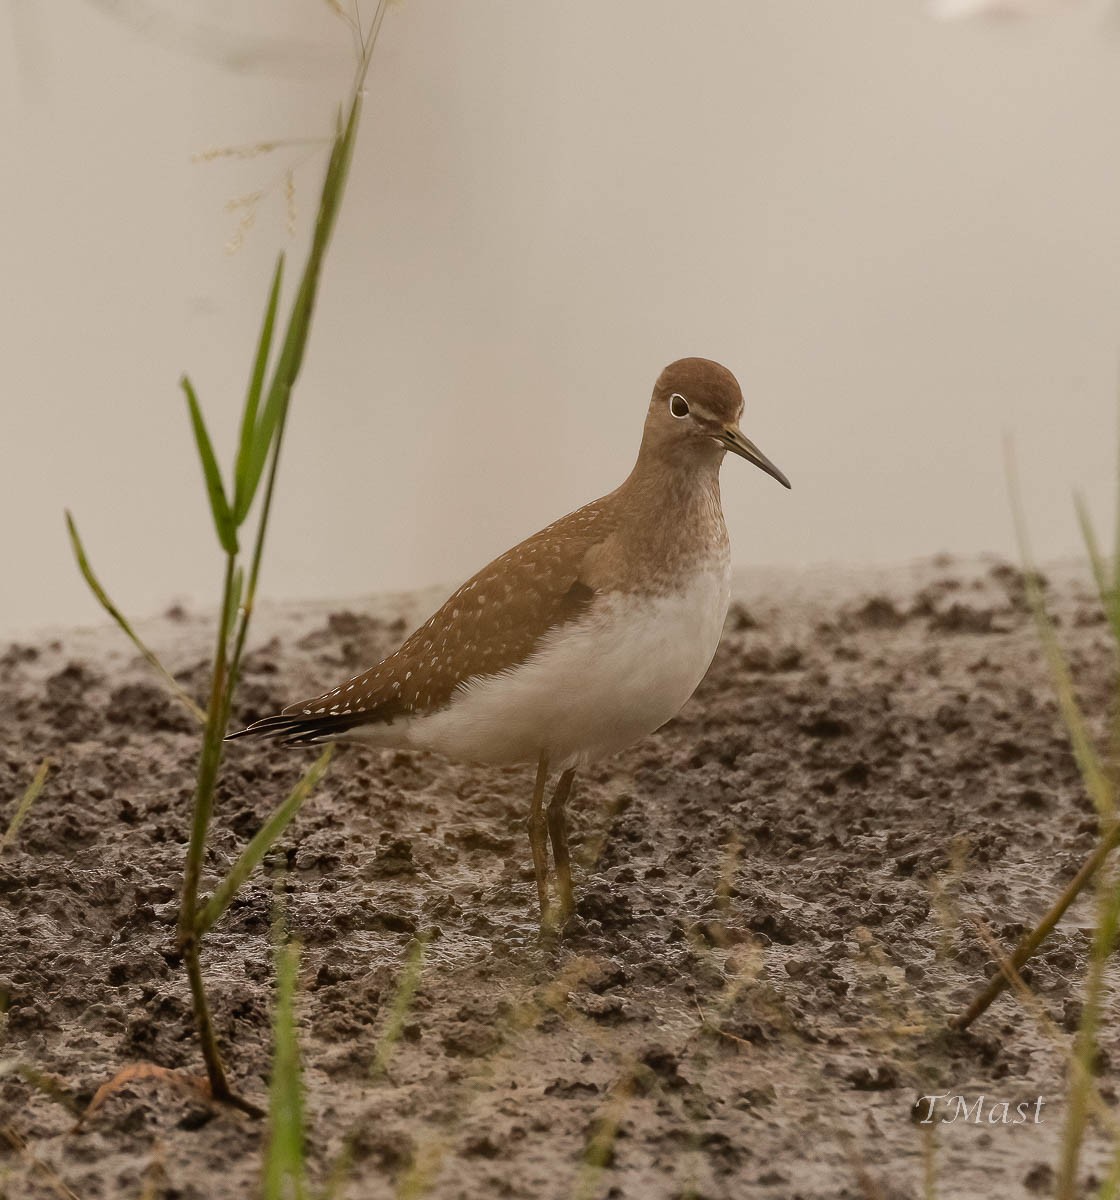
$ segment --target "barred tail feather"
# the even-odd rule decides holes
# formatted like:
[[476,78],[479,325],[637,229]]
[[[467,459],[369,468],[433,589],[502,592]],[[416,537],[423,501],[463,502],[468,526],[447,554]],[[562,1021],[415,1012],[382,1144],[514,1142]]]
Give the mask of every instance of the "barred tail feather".
[[391,702],[372,709],[342,713],[305,713],[297,705],[281,713],[254,722],[246,728],[227,735],[225,740],[235,740],[244,737],[259,737],[277,741],[286,746],[318,745],[343,738],[350,731],[361,726],[391,724],[397,711]]

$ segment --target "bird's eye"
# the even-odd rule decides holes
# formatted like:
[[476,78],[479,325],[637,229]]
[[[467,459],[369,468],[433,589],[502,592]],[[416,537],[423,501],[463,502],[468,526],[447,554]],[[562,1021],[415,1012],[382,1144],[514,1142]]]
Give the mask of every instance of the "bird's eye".
[[670,396],[669,406],[672,416],[679,419],[682,419],[688,416],[690,411],[688,403],[684,397],[677,393],[675,393]]

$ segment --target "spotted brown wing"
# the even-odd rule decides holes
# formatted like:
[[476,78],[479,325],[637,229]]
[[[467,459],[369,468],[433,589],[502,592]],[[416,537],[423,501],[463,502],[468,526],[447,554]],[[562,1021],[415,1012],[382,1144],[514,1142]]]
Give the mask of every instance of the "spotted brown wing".
[[330,691],[286,707],[281,714],[260,720],[230,737],[257,735],[279,738],[287,744],[310,744],[335,739],[362,725],[385,723],[443,708],[466,681],[511,669],[527,660],[547,633],[585,614],[593,604],[596,590],[579,577],[589,549],[610,533],[611,522],[594,503],[563,518],[499,557],[461,586],[393,655]]

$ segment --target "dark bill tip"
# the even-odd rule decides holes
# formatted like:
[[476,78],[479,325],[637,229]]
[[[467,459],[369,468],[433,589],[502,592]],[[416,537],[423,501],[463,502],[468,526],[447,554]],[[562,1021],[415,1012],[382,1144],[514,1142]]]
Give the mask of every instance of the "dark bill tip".
[[783,472],[774,464],[748,439],[736,427],[725,430],[719,440],[727,449],[749,461],[774,478],[787,489],[791,488],[790,482]]

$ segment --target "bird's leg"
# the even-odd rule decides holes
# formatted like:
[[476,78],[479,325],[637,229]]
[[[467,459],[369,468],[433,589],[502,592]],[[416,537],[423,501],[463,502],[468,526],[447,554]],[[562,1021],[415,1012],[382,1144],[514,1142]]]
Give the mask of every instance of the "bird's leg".
[[565,805],[570,795],[576,769],[568,769],[561,774],[547,812],[549,836],[551,840],[556,868],[556,877],[561,923],[574,912],[574,900],[572,888]]
[[544,794],[548,770],[548,754],[542,750],[539,758],[528,826],[529,837],[532,854],[539,900],[542,926],[546,924],[549,912],[549,899],[547,877],[547,851],[546,820],[543,806]]

